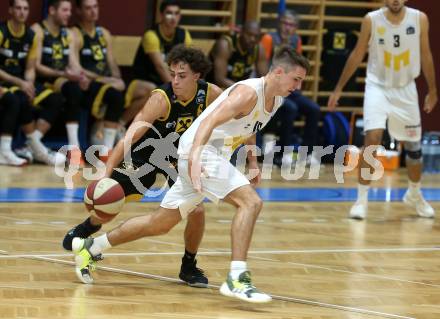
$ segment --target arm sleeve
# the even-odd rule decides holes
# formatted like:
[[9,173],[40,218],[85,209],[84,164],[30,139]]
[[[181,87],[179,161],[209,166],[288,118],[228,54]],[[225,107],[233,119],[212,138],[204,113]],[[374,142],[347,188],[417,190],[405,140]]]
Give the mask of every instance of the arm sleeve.
[[298,44],[296,50],[298,54],[302,54],[302,41],[301,37],[298,36]]
[[272,52],[272,36],[268,34],[265,34],[262,38],[260,44],[261,42],[262,47],[264,48],[266,59],[270,59]]
[[160,52],[160,43],[159,39],[155,33],[154,31],[148,30],[144,35],[142,41],[142,45],[145,53],[147,54],[149,53]]

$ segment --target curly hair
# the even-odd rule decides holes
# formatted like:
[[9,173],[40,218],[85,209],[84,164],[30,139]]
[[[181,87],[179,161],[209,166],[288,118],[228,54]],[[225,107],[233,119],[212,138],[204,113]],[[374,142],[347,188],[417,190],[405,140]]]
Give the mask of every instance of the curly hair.
[[182,62],[188,64],[191,70],[195,73],[200,73],[202,78],[210,71],[211,67],[211,63],[204,53],[199,49],[191,47],[188,47],[182,44],[176,46],[168,53],[167,60],[168,65],[174,64],[178,62]]

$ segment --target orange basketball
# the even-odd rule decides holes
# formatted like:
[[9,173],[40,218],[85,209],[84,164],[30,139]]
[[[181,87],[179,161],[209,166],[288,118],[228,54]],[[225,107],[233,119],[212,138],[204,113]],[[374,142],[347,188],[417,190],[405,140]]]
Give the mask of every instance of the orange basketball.
[[119,183],[113,179],[109,178],[105,178],[92,182],[87,188],[84,194],[84,202],[89,212],[99,218],[104,223],[111,221],[121,210],[125,201],[125,194],[123,189]]

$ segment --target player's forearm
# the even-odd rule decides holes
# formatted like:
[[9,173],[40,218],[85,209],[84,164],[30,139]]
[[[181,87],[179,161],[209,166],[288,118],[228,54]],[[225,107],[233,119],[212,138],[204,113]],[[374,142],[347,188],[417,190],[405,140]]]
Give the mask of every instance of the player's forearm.
[[60,70],[53,69],[51,68],[40,64],[39,66],[38,64],[36,68],[38,73],[39,74],[44,77],[50,77],[54,78],[63,77],[65,74],[65,72]]
[[246,144],[247,150],[246,148],[247,154],[247,158],[249,165],[258,163],[257,162],[256,149],[256,136],[255,134],[249,138],[246,142]]
[[217,78],[216,79],[216,84],[222,88],[225,89],[231,86],[236,83],[234,81],[226,77],[219,77]]
[[86,69],[83,69],[86,76],[91,80],[95,80],[101,77],[101,76],[96,73],[93,72]]
[[172,79],[168,71],[164,66],[165,65],[159,65],[161,66],[156,66],[157,71],[159,75],[164,84],[165,83],[171,82]]
[[353,75],[356,70],[359,66],[363,59],[363,56],[361,56],[353,52],[349,57],[344,68],[337,84],[335,88],[335,91],[342,91],[348,81]]
[[106,164],[106,177],[110,177],[112,173],[114,168],[117,167],[122,160],[124,156],[124,140],[122,140],[118,142],[116,146],[113,150]]
[[36,74],[35,68],[30,68],[26,70],[25,73],[24,77],[26,81],[33,83],[35,82]]
[[437,94],[437,88],[435,74],[433,58],[431,53],[428,54],[422,58],[422,70],[427,83],[429,92]]
[[111,72],[113,78],[121,79],[121,73],[119,68],[117,64],[115,63],[117,62],[111,62],[113,63],[109,63]]
[[200,154],[202,150],[202,146],[204,146],[207,142],[212,133],[214,128],[210,120],[206,119],[201,122],[199,127],[197,130],[190,153],[191,154]]
[[20,86],[20,85],[23,81],[23,79],[13,76],[2,70],[0,70],[0,80],[1,80],[5,82],[13,85]]

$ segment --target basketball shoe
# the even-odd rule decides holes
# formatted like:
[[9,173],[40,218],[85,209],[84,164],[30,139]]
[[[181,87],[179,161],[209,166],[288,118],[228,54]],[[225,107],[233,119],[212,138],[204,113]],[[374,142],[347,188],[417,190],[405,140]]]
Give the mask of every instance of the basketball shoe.
[[101,229],[102,225],[99,225],[95,226],[91,224],[90,223],[90,217],[83,222],[83,223],[79,224],[68,231],[65,236],[62,243],[63,248],[69,251],[73,250],[72,249],[72,242],[75,237],[84,238],[86,238],[97,232]]
[[75,261],[76,265],[75,268],[76,274],[79,280],[86,284],[90,284],[93,283],[93,278],[91,272],[95,270],[96,266],[96,262],[102,260],[103,258],[101,254],[94,256],[90,253],[89,249],[93,244],[94,239],[92,238],[80,239],[82,238],[75,237],[72,242],[72,249],[75,254]]
[[353,205],[350,210],[349,217],[352,219],[362,220],[366,218],[368,210],[368,202],[361,201],[357,200]]
[[197,262],[195,259],[194,262],[185,262],[182,258],[182,263],[179,275],[179,277],[182,281],[186,282],[189,286],[193,287],[202,288],[206,288],[208,284],[208,278],[205,276],[204,271],[196,266]]
[[250,273],[249,271],[243,271],[239,276],[238,280],[233,280],[229,274],[226,282],[224,282],[220,288],[220,293],[226,296],[230,297],[234,297],[248,302],[255,303],[264,303],[268,302],[272,300],[271,296],[262,292],[258,291],[256,287],[252,285]]
[[417,214],[421,217],[430,218],[434,218],[435,214],[435,212],[431,205],[425,200],[421,192],[420,191],[418,192],[407,190],[403,198],[403,202],[407,205],[416,209]]

